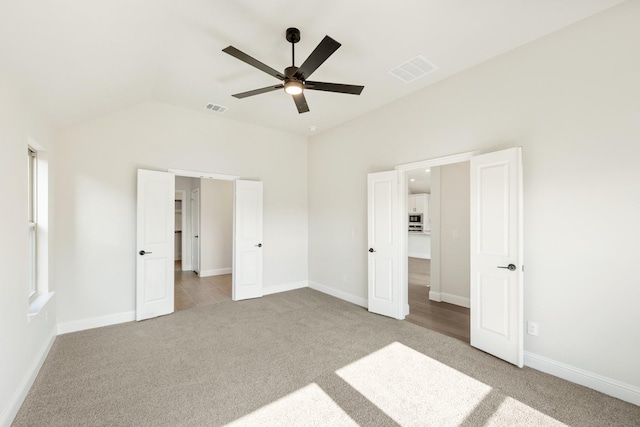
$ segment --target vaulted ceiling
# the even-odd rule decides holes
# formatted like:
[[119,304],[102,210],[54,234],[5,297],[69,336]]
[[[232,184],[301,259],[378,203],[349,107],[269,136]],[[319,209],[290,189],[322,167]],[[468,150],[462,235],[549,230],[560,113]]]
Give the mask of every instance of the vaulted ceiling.
[[[212,102],[229,108],[222,117],[309,136],[311,125],[321,132],[403,97],[438,81],[622,2],[617,0],[406,0],[399,2],[360,0],[287,1],[232,0],[110,0],[6,1],[0,3],[0,67],[14,78],[54,127],[61,128],[142,102],[154,100],[214,115],[218,114],[205,110],[205,105]],[[365,85],[361,96],[312,91],[305,93],[311,112],[299,115],[290,96],[278,91],[243,99],[232,98],[232,94],[279,83],[276,79],[222,52],[229,44],[280,71],[291,64],[291,46],[285,39],[285,31],[289,26],[301,29],[301,40],[296,46],[296,65],[300,65],[326,34],[343,44],[313,75],[313,80]],[[436,66],[437,70],[407,84],[390,74],[389,70],[420,54]]]

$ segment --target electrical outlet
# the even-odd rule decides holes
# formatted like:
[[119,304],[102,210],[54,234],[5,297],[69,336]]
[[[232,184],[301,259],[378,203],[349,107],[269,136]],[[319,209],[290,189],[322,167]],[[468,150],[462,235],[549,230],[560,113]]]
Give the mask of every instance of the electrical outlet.
[[539,327],[538,323],[529,321],[527,323],[527,332],[529,335],[538,336],[539,334]]

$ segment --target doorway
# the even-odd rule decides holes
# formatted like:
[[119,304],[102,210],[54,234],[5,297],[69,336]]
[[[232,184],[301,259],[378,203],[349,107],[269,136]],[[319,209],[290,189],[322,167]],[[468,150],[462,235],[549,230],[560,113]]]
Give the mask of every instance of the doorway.
[[185,248],[187,239],[188,230],[186,224],[188,223],[186,215],[187,209],[185,205],[188,201],[186,190],[177,190],[175,193],[174,208],[175,206],[174,219],[174,254],[175,266],[181,270],[189,263],[185,258],[184,253],[188,253]]
[[[261,181],[242,180],[236,176],[184,170],[170,169],[166,172],[143,169],[138,169],[137,173],[136,246],[136,320],[140,321],[172,313],[175,309],[175,258],[174,254],[175,234],[175,197],[176,177],[205,178],[212,180],[232,181],[232,227],[227,227],[232,239],[231,268],[224,267],[225,274],[232,273],[232,300],[238,300],[261,297],[263,293],[263,186]],[[199,276],[203,276],[205,266],[204,247],[199,245],[197,268]],[[204,216],[200,215],[198,220],[200,227],[198,238],[202,237]],[[182,250],[194,247],[192,243],[182,246]],[[198,213],[202,211],[201,199]],[[213,274],[221,269],[213,268]],[[187,203],[182,207],[191,205]]]
[[174,274],[174,309],[178,311],[198,306],[209,305],[231,300],[232,290],[233,216],[233,202],[234,182],[229,180],[176,176],[176,193],[181,192],[189,195],[183,204],[185,208],[183,217],[185,218],[184,233],[189,243],[185,244],[190,250],[184,251],[182,263],[176,262]]
[[[408,235],[409,219],[407,213],[407,171],[470,161],[469,179],[469,230],[470,326],[470,345],[521,367],[523,366],[523,266],[522,177],[522,150],[520,146],[487,153],[467,153],[396,166],[395,170],[369,173],[367,177],[368,243],[368,311],[398,319],[405,319],[410,311],[408,300]],[[431,268],[432,283],[439,263],[432,263]]]
[[469,161],[406,171],[407,193],[407,215],[409,224],[407,239],[407,259],[403,261],[407,267],[407,300],[409,308],[406,320],[410,322],[455,338],[470,343],[469,275]]

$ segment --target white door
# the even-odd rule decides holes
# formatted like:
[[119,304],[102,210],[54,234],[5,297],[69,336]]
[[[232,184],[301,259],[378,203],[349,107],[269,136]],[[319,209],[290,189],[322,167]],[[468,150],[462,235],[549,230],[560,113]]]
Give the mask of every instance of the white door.
[[232,284],[232,299],[235,301],[263,296],[263,252],[263,183],[259,181],[251,181],[235,180],[234,209],[234,238]]
[[200,267],[200,194],[198,188],[191,191],[191,220],[192,228],[191,226],[192,256],[192,270],[199,275]]
[[168,314],[174,311],[174,199],[175,175],[170,173],[138,169],[137,212],[136,285],[136,320],[142,320]]
[[472,157],[470,161],[471,173],[471,264],[471,320],[470,337],[471,345],[516,365],[523,367],[523,325],[522,194],[521,148],[519,147]]
[[404,312],[401,299],[399,253],[400,249],[399,240],[399,226],[402,222],[400,217],[399,200],[399,174],[395,171],[368,174],[368,311],[399,319],[404,319]]

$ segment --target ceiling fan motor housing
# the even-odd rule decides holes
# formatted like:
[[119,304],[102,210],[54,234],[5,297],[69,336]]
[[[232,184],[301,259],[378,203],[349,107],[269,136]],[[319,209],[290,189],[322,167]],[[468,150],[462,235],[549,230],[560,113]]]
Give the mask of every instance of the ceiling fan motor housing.
[[286,40],[291,43],[296,43],[300,41],[300,33],[299,29],[291,27],[286,30]]
[[299,67],[294,66],[290,66],[290,67],[285,68],[284,72],[286,79],[291,80],[299,80],[294,77],[294,75]]

